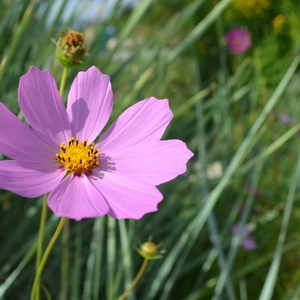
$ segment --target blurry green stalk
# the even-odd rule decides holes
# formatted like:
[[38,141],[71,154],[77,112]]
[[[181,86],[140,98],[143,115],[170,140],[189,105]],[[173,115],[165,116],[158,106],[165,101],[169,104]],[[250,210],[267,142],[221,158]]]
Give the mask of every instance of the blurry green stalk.
[[[47,193],[43,198],[43,203],[41,215],[40,225],[38,239],[37,247],[36,260],[36,275],[34,276],[37,276],[38,270],[41,260],[41,255],[43,246],[44,232],[45,225],[47,213]],[[36,299],[40,300],[40,281],[39,279],[37,283],[36,294]]]
[[8,48],[7,54],[3,56],[3,58],[0,64],[0,79],[1,81],[7,69],[11,66],[11,62],[14,56],[18,49],[19,44],[23,41],[21,41],[23,34],[29,23],[30,18],[32,15],[33,10],[36,0],[32,0],[28,5],[22,17],[20,22],[17,27],[16,31],[12,38],[12,40]]
[[61,285],[60,300],[67,300],[68,288],[68,282],[69,256],[69,220],[67,220],[63,229],[62,234],[62,254],[61,275]]
[[61,97],[63,97],[64,90],[66,82],[66,80],[69,69],[68,67],[64,67],[64,68],[60,84],[59,92],[60,92]]
[[67,219],[66,217],[62,217],[53,236],[52,237],[46,249],[40,264],[38,268],[38,271],[36,275],[32,289],[31,294],[30,300],[34,300],[37,290],[41,275],[46,262],[51,251],[56,241],[59,236],[62,229]]

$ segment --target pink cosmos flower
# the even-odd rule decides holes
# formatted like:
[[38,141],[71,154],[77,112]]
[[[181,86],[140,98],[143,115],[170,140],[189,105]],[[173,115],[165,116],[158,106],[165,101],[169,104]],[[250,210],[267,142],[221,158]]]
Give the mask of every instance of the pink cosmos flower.
[[92,67],[86,72],[79,72],[72,85],[68,97],[68,102],[66,110],[59,94],[55,81],[49,71],[42,71],[35,67],[31,67],[29,72],[20,78],[19,91],[19,105],[26,120],[30,127],[20,121],[4,104],[0,103],[0,152],[12,159],[0,161],[0,188],[11,191],[22,196],[32,198],[49,193],[48,205],[55,214],[77,220],[85,218],[102,216],[106,214],[118,219],[125,218],[140,219],[144,214],[158,210],[157,206],[163,197],[156,186],[168,181],[185,172],[187,161],[194,155],[181,140],[160,140],[172,117],[167,99],[159,100],[153,97],[140,101],[123,112],[120,116],[101,136],[97,142],[93,143],[109,119],[113,105],[113,96],[109,76],[101,73],[96,67]]
[[226,35],[226,40],[229,50],[231,54],[237,54],[246,52],[252,45],[251,35],[249,31],[242,29],[236,28],[231,29]]

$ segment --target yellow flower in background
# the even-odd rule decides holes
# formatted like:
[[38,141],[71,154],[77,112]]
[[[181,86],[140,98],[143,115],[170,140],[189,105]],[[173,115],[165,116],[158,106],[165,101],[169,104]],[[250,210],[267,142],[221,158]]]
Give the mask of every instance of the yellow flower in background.
[[241,12],[244,15],[248,17],[257,16],[264,16],[266,10],[268,10],[271,6],[270,1],[268,0],[233,0],[233,4],[237,10]]
[[274,31],[278,33],[279,32],[281,32],[283,28],[283,24],[285,23],[286,19],[284,15],[280,14],[281,15],[277,15],[272,21],[272,24]]

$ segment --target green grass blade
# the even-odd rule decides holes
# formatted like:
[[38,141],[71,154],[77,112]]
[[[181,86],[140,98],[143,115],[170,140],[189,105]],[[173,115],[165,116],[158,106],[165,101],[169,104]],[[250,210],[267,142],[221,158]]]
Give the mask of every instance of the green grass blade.
[[207,29],[220,15],[231,2],[231,0],[221,0],[213,9],[192,31],[174,50],[172,50],[167,59],[168,63],[169,63],[173,62],[176,58],[200,37]]
[[116,235],[116,221],[114,218],[108,217],[107,220],[108,227],[107,248],[107,267],[106,271],[107,279],[106,283],[107,289],[107,299],[114,299],[115,295],[115,287],[114,280],[115,282],[116,261],[116,242],[117,244]]
[[148,298],[153,299],[160,289],[161,283],[165,281],[178,257],[186,247],[187,243],[193,243],[196,239],[219,197],[224,189],[230,181],[232,176],[237,170],[244,158],[245,154],[258,131],[265,120],[267,115],[274,106],[285,89],[297,68],[299,61],[298,55],[292,62],[277,88],[276,89],[259,116],[251,128],[248,134],[226,170],[224,175],[215,189],[208,196],[203,207],[197,215],[192,219],[190,223],[166,258],[164,262],[164,268],[161,268],[158,273],[156,279],[153,283],[149,292]]
[[288,196],[284,211],[282,223],[274,255],[269,271],[259,298],[259,300],[267,300],[271,299],[273,294],[276,281],[283,251],[284,244],[290,219],[295,198],[296,191],[298,183],[300,179],[300,156],[299,154],[297,166],[295,170],[295,173],[292,179]]
[[[121,253],[125,278],[124,283],[124,292],[128,287],[133,279],[133,266],[131,254],[133,245],[131,242],[128,232],[126,224],[124,220],[119,220],[118,222],[120,234],[121,244]],[[132,300],[136,299],[135,294],[135,290],[133,289],[127,298]]]

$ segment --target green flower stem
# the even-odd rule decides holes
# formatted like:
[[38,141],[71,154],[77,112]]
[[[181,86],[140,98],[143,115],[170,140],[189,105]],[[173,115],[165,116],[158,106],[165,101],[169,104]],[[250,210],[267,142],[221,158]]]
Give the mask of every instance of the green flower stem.
[[[45,225],[47,212],[47,194],[45,194],[43,199],[43,203],[41,215],[40,225],[38,239],[37,247],[36,260],[36,277],[37,275],[39,266],[41,259],[42,250],[43,246],[44,232]],[[38,280],[36,290],[36,299],[39,300],[40,298],[40,280]]]
[[64,67],[62,76],[60,84],[59,92],[60,92],[61,97],[63,97],[64,90],[66,82],[68,72],[69,68],[68,67]]
[[68,283],[68,278],[69,258],[69,220],[67,220],[63,229],[62,234],[62,254],[61,273],[61,285],[60,300],[67,300],[68,286],[67,281]]
[[46,262],[51,251],[55,243],[58,238],[63,227],[67,219],[66,217],[62,217],[60,221],[55,232],[50,241],[46,249],[40,264],[39,265],[37,273],[35,277],[35,278],[32,289],[30,300],[35,300],[35,297],[37,289],[38,284],[40,280],[40,278]]
[[130,285],[126,290],[118,299],[119,300],[123,300],[127,297],[130,292],[136,285],[139,281],[145,270],[149,261],[147,258],[145,258],[141,267],[139,271],[134,279]]

